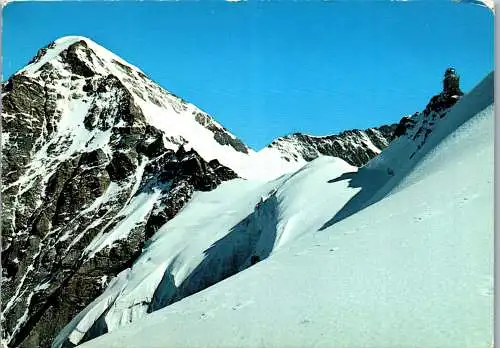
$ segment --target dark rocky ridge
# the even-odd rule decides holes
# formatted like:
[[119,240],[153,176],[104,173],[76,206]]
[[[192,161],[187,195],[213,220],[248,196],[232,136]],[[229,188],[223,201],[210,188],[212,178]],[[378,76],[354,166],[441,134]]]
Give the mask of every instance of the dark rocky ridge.
[[397,124],[383,126],[376,128],[370,128],[364,131],[355,129],[342,132],[337,135],[331,135],[318,137],[297,133],[279,138],[269,145],[269,147],[278,149],[283,153],[283,157],[288,161],[302,158],[307,161],[312,161],[320,155],[323,155],[341,158],[350,164],[358,167],[363,165],[378,154],[383,149],[388,146],[393,137]]
[[[354,129],[342,132],[337,135],[331,135],[319,137],[296,133],[277,139],[268,146],[279,149],[287,160],[302,158],[307,161],[315,160],[319,154],[341,158],[350,164],[358,167],[363,165],[385,148],[394,139],[405,134],[407,129],[413,126],[421,113],[417,112],[410,117],[406,116],[401,119],[399,123],[363,130]],[[445,72],[443,79],[443,91],[432,97],[423,112],[424,118],[434,119],[444,117],[447,112],[464,94],[460,88],[460,79],[454,68],[448,68]]]

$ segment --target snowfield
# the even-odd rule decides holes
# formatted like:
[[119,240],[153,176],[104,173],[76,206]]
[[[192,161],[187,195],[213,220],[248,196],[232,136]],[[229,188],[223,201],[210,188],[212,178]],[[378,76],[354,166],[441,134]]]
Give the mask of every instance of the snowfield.
[[[54,345],[59,347],[67,336],[74,343],[78,343],[103,314],[97,327],[102,327],[104,320],[107,331],[112,331],[170,303],[206,287],[249,266],[253,255],[263,259],[289,242],[323,226],[324,217],[341,208],[358,190],[348,187],[348,182],[328,183],[328,180],[348,172],[356,172],[356,168],[337,158],[321,157],[294,173],[267,183],[238,179],[224,183],[213,192],[197,192],[179,215],[167,223],[154,235],[133,267],[122,272],[101,296],[82,312],[61,332]],[[331,197],[336,197],[335,203],[331,201]],[[308,187],[307,192],[302,189]]]
[[[115,278],[106,291],[64,329],[54,343],[56,348],[66,336],[76,344],[90,327],[105,327],[110,332],[83,344],[82,347],[427,347],[491,347],[493,340],[493,145],[494,138],[493,77],[493,72],[423,134],[411,132],[395,141],[377,157],[359,170],[338,159],[318,158],[298,171],[266,183],[238,179],[224,184],[212,192],[197,194],[181,213],[160,229],[132,267]],[[191,296],[207,274],[221,281]],[[248,268],[251,256],[258,256],[262,261]],[[423,119],[418,119],[414,132],[426,125]],[[175,303],[176,295],[184,299]]]

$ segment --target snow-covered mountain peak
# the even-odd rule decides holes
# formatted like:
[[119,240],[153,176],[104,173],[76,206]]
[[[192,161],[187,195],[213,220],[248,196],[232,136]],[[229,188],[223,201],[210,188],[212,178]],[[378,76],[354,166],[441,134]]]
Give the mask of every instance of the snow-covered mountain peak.
[[[30,64],[11,77],[4,87],[4,92],[8,92],[16,86],[18,90],[23,85],[29,85],[52,96],[52,106],[56,119],[50,118],[54,129],[61,129],[70,124],[74,127],[80,127],[85,113],[89,111],[97,112],[104,123],[114,129],[124,127],[115,111],[119,104],[128,104],[138,117],[127,126],[134,128],[143,128],[146,124],[161,131],[165,148],[175,150],[181,145],[194,149],[207,161],[215,159],[237,171],[240,176],[252,177],[251,165],[246,163],[253,151],[205,112],[164,89],[146,76],[140,69],[132,65],[88,38],[77,36],[67,36],[59,39],[39,51]],[[88,134],[86,142],[94,135],[106,143],[106,135]],[[87,123],[84,127],[91,132]],[[101,131],[108,130],[100,127]]]
[[[139,70],[89,39],[78,37],[64,37],[40,50],[30,64],[2,84],[2,266],[2,292],[11,299],[2,309],[3,340],[14,346],[46,345],[50,337],[39,339],[29,336],[33,332],[53,332],[47,325],[63,326],[79,308],[71,303],[68,310],[52,314],[51,299],[55,292],[75,293],[93,298],[92,292],[98,291],[103,283],[91,274],[111,275],[132,260],[156,229],[177,214],[194,192],[212,190],[222,182],[238,177],[231,168],[241,171],[241,165],[249,155],[248,148],[207,114],[157,85]],[[78,289],[76,272],[81,272],[89,286],[85,289]],[[42,313],[50,318],[47,322],[37,320]]]
[[[40,49],[29,65],[17,72],[29,75],[35,75],[39,71],[41,67],[48,63],[52,63],[64,61],[67,56],[68,51],[74,52],[78,56],[84,60],[86,56],[87,63],[92,63],[89,67],[97,70],[99,65],[103,68],[106,63],[111,63],[127,67],[139,73],[144,73],[138,68],[130,64],[110,51],[88,38],[81,36],[65,36],[56,40],[47,46]],[[94,57],[89,56],[91,51],[99,58],[98,61],[94,61]]]

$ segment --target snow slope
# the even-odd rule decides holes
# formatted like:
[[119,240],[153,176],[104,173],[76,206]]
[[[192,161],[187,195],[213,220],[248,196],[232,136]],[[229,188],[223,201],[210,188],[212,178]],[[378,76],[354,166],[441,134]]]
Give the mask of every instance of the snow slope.
[[[491,73],[475,90],[465,97],[441,120],[436,120],[433,130],[418,144],[419,134],[412,143],[403,137],[356,174],[346,170],[335,172],[334,180],[305,182],[301,180],[293,182],[293,175],[281,185],[291,192],[309,192],[311,187],[332,185],[353,196],[344,207],[336,206],[335,194],[329,191],[331,220],[316,233],[296,233],[302,237],[280,247],[266,260],[197,294],[153,313],[137,322],[88,342],[82,347],[213,347],[228,346],[251,347],[257,346],[380,347],[488,347],[492,345],[493,289],[493,80]],[[316,218],[307,213],[292,226],[303,225],[312,232],[317,228]],[[374,174],[377,185],[369,185],[368,173]],[[310,167],[326,165],[319,160],[311,163]],[[347,186],[362,189],[348,191]],[[279,206],[296,203],[292,200]]]
[[415,166],[423,157],[434,154],[436,145],[453,132],[473,115],[478,113],[493,103],[493,96],[494,74],[490,73],[469,93],[455,104],[451,109],[439,112],[431,111],[427,116],[425,112],[416,114],[415,119],[416,124],[403,136],[395,140],[383,151],[383,155],[374,158],[366,164],[352,180],[351,184],[361,187],[360,192],[348,202],[345,206],[324,228],[349,216],[387,196],[392,192],[399,190],[411,183],[408,174],[413,169],[412,175],[426,175],[420,171],[413,170]]
[[251,257],[256,256],[262,259],[305,234],[317,230],[324,224],[331,213],[341,209],[345,202],[359,190],[348,187],[347,182],[328,183],[329,180],[348,172],[356,172],[356,168],[337,158],[321,157],[305,166],[297,172],[263,184],[258,181],[235,180],[224,183],[214,191],[205,193],[198,192],[178,216],[165,224],[151,239],[141,255],[131,268],[124,271],[110,284],[105,292],[82,312],[63,330],[55,341],[54,346],[59,347],[67,337],[73,343],[78,343],[92,327],[106,327],[106,331],[111,332],[124,325],[142,318],[149,312],[154,311],[228,277],[249,266]]

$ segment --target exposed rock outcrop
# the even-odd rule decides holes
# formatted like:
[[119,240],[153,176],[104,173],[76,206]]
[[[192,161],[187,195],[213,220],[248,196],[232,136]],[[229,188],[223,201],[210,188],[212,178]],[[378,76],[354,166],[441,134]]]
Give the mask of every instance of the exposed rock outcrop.
[[[432,97],[422,113],[425,120],[424,122],[432,125],[436,118],[443,118],[451,107],[457,103],[460,98],[465,94],[460,90],[459,77],[456,73],[455,69],[449,67],[445,72],[443,82],[443,91],[440,93]],[[393,138],[396,138],[402,135],[406,134],[407,130],[414,127],[417,119],[420,117],[420,113],[417,112],[410,117],[406,116],[401,119],[394,132]]]
[[300,133],[296,133],[288,136],[282,137],[278,139],[269,145],[270,148],[275,148],[282,152],[284,158],[290,161],[292,160],[303,159],[308,162],[313,160],[320,155],[323,155],[341,158],[352,165],[358,166],[362,166],[375,156],[391,142],[393,132],[397,125],[393,124],[375,128],[370,128],[366,130],[350,130],[342,132],[337,135],[321,136],[312,136]]

